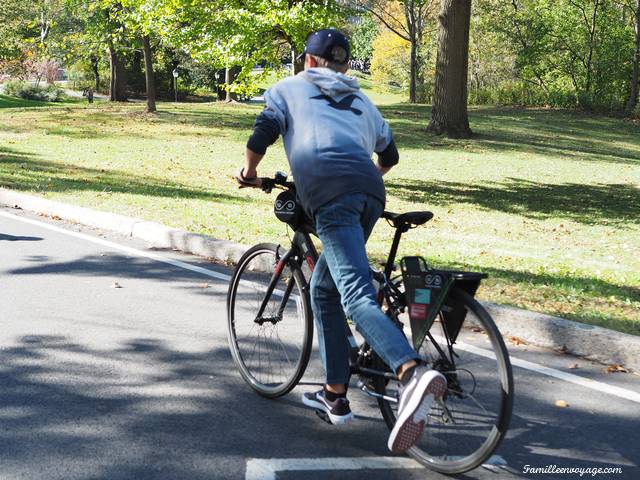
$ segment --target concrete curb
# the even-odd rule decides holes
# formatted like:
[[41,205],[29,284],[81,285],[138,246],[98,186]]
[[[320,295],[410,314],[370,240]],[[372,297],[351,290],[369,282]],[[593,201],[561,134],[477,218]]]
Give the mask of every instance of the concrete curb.
[[[504,337],[513,336],[529,344],[560,350],[595,361],[610,364],[619,364],[640,371],[640,337],[526,310],[484,302],[485,306],[496,322]],[[171,228],[161,224],[49,200],[0,188],[0,204],[24,209],[33,212],[127,235],[147,242],[154,247],[175,249],[226,263],[236,263],[249,247],[232,242]]]
[[513,307],[493,304],[488,302],[482,303],[494,319],[504,337],[515,337],[531,344],[563,351],[575,355],[606,364],[620,364],[640,372],[640,337],[599,327]]

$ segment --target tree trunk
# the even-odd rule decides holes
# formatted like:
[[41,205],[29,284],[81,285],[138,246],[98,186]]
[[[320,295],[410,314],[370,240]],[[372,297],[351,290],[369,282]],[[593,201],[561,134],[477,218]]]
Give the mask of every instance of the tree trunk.
[[90,60],[91,64],[92,72],[94,73],[95,83],[95,91],[98,92],[100,88],[99,64],[99,60],[97,56],[91,56]]
[[229,103],[237,101],[237,94],[229,89],[230,85],[234,82],[239,72],[239,67],[227,67],[225,71],[226,98],[225,101]]
[[110,101],[127,101],[126,86],[126,73],[123,65],[114,47],[112,42],[109,42],[110,68],[110,84],[109,93]]
[[410,103],[416,103],[417,101],[416,91],[417,77],[417,48],[416,39],[412,38],[410,49],[410,99]]
[[216,92],[218,101],[226,101],[226,90],[224,87],[224,80],[226,72],[225,68],[220,70],[217,70],[215,75],[216,81]]
[[635,34],[636,32],[636,49],[633,63],[633,67],[630,88],[630,96],[625,109],[627,113],[631,113],[634,110],[638,103],[639,92],[640,56],[640,0],[637,0]]
[[153,59],[149,36],[144,34],[143,39],[143,47],[145,70],[146,91],[147,97],[147,103],[146,112],[151,113],[156,111],[156,94],[154,73],[153,66]]
[[472,134],[469,124],[467,110],[467,100],[468,92],[467,88],[469,36],[471,5],[471,0],[442,0],[439,18],[438,48],[433,106],[431,119],[427,130],[438,135],[444,134],[452,138],[469,138]]
[[300,72],[304,70],[304,58],[298,62],[297,58],[299,54],[293,46],[291,49],[292,72],[292,76],[296,75]]

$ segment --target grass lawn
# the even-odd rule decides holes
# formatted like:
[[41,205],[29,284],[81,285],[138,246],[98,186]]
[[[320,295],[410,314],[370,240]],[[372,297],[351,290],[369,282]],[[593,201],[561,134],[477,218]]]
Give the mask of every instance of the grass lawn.
[[[432,223],[406,234],[401,254],[422,253],[433,265],[486,271],[491,275],[477,295],[482,299],[509,304],[640,335],[640,126],[620,120],[562,111],[480,107],[471,109],[470,118],[476,138],[458,142],[424,134],[430,107],[401,104],[399,96],[375,94],[374,98],[393,127],[401,153],[401,163],[386,178],[389,210],[399,211],[431,209],[436,215]],[[62,201],[143,218],[247,244],[269,240],[287,243],[286,229],[271,213],[274,195],[237,189],[230,176],[242,163],[245,142],[260,105],[161,104],[158,115],[143,115],[143,105],[75,104],[37,108],[3,108],[0,112],[0,185]],[[380,259],[390,244],[392,230],[381,221],[370,242],[371,256]],[[288,167],[279,141],[264,159],[259,172],[266,176]]]

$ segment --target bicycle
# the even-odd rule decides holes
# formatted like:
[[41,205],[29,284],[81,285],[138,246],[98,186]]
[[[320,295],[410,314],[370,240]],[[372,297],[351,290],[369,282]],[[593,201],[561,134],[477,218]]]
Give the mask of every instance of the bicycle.
[[[447,378],[447,390],[442,400],[435,402],[429,414],[423,438],[407,453],[429,469],[448,474],[463,473],[479,466],[488,459],[505,436],[510,420],[514,399],[512,370],[505,344],[492,318],[473,297],[481,281],[488,276],[481,273],[431,269],[421,257],[403,257],[399,274],[395,261],[402,234],[429,221],[434,215],[430,212],[411,212],[400,214],[385,211],[382,216],[396,230],[383,270],[372,269],[373,280],[378,284],[378,302],[397,326],[402,330],[408,313],[413,345],[430,367],[438,370]],[[277,398],[289,392],[298,384],[306,369],[312,348],[313,323],[309,294],[309,277],[302,269],[312,272],[319,255],[310,236],[314,233],[313,224],[297,201],[294,183],[287,181],[287,176],[279,172],[272,178],[261,178],[261,189],[268,194],[275,188],[284,190],[276,199],[274,210],[277,217],[292,227],[294,232],[289,250],[273,243],[261,243],[250,248],[240,259],[231,278],[227,298],[228,340],[233,359],[243,378],[258,394],[270,398]],[[352,374],[359,377],[358,388],[376,400],[389,430],[394,426],[398,383],[397,377],[365,342],[359,345],[347,325],[351,350],[350,360]],[[469,330],[485,333],[492,349],[491,353],[459,340],[460,333],[469,334]]]

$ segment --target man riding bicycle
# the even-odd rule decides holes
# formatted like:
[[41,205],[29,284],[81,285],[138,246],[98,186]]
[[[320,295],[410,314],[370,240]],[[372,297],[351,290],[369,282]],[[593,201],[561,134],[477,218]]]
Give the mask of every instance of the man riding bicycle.
[[[388,447],[394,452],[401,452],[413,446],[420,436],[433,400],[442,396],[446,388],[446,381],[443,375],[420,364],[420,358],[397,326],[382,311],[376,300],[365,244],[384,208],[385,192],[382,176],[398,163],[399,156],[388,124],[374,105],[360,90],[357,79],[347,76],[350,48],[347,38],[335,29],[323,29],[309,35],[304,52],[305,70],[294,77],[281,80],[265,93],[266,106],[255,122],[253,133],[248,141],[244,166],[235,176],[242,187],[260,187],[257,167],[269,146],[281,135],[300,201],[313,220],[323,248],[311,280],[311,298],[321,355],[326,374],[326,383],[322,390],[303,394],[303,404],[325,412],[333,424],[347,423],[353,417],[346,395],[350,376],[349,349],[345,311],[366,341],[400,378],[397,421],[389,436]],[[377,152],[377,164],[372,161],[372,153]]]

